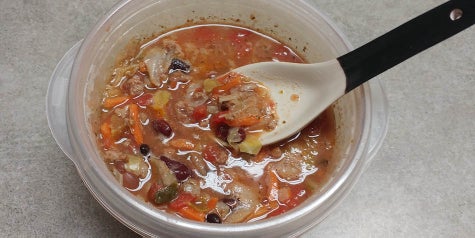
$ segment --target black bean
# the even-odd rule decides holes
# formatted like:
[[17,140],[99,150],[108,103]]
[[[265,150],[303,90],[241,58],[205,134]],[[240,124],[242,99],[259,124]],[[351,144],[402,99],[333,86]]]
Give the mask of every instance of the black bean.
[[152,127],[155,131],[164,135],[169,138],[172,134],[172,129],[168,123],[165,120],[161,119],[156,119],[151,122]]
[[227,141],[227,137],[229,132],[230,127],[227,124],[223,123],[219,123],[216,127],[215,131],[215,135],[220,139],[224,141]]
[[150,147],[146,144],[141,144],[140,147],[140,151],[143,156],[145,156],[149,155],[150,151]]
[[179,181],[183,181],[187,179],[187,178],[191,176],[191,172],[189,168],[185,165],[184,164],[177,161],[171,159],[165,156],[160,156],[160,160],[162,160],[167,166],[175,175],[176,177]]
[[215,213],[211,213],[206,216],[206,221],[209,223],[222,223],[220,216]]
[[169,67],[169,74],[170,74],[176,71],[181,71],[185,73],[189,73],[191,67],[183,61],[179,59],[175,58],[174,59],[173,58]]

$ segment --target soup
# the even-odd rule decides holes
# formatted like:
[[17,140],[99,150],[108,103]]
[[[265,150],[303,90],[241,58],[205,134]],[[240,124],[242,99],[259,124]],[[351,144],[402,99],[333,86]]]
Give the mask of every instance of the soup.
[[335,163],[333,156],[336,130],[333,111],[329,108],[299,133],[285,141],[271,145],[262,146],[259,141],[259,132],[273,129],[278,117],[273,110],[275,106],[263,85],[248,79],[226,73],[234,68],[251,63],[266,61],[305,62],[295,52],[278,41],[255,31],[235,26],[210,24],[186,27],[163,34],[143,44],[135,51],[117,64],[104,91],[99,126],[96,131],[98,136],[98,144],[105,162],[119,183],[132,193],[160,209],[190,220],[214,223],[231,223],[250,222],[278,215],[300,204],[313,193],[318,192],[330,175],[331,165]]

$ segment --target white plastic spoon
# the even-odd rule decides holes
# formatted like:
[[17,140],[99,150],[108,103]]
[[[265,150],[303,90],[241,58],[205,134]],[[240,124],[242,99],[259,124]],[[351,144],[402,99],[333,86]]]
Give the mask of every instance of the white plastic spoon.
[[469,27],[475,23],[475,0],[451,0],[419,16],[366,44],[361,47],[333,60],[321,63],[309,64],[304,64],[273,62],[266,62],[247,65],[233,70],[233,71],[260,82],[269,89],[272,98],[276,103],[276,109],[279,119],[277,127],[272,131],[263,133],[260,139],[262,144],[270,144],[286,138],[295,134],[310,122],[337,99],[373,77],[387,70],[424,50],[448,38]]

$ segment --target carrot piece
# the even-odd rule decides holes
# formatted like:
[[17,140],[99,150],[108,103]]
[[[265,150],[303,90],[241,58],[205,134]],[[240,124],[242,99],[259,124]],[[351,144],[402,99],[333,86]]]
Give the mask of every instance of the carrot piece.
[[112,132],[110,124],[107,120],[106,122],[102,123],[102,124],[100,127],[100,131],[102,135],[104,146],[107,149],[111,147],[112,145]]
[[143,144],[144,139],[143,138],[143,134],[142,125],[140,121],[139,114],[139,109],[137,105],[135,104],[131,104],[129,107],[130,116],[133,124],[131,130],[132,133],[137,144]]
[[277,201],[278,199],[279,181],[275,172],[271,170],[267,170],[267,183],[268,181],[267,187],[268,185],[267,196],[269,201]]
[[[215,87],[212,91],[213,94],[218,94],[223,92],[227,92],[234,87],[238,86],[238,85],[242,84],[241,78],[240,78],[238,74],[231,74],[227,77],[231,78],[229,81],[222,85]],[[220,79],[217,80],[219,80],[221,81]]]
[[169,142],[171,146],[177,149],[186,150],[190,150],[194,149],[195,145],[190,141],[186,139],[174,139]]
[[213,197],[208,201],[207,206],[209,210],[214,210],[212,209],[216,208],[216,206],[218,202],[218,198],[217,197]]
[[196,210],[188,206],[183,206],[178,212],[178,214],[185,218],[197,221],[204,221],[205,214],[202,212]]
[[256,124],[260,122],[261,120],[256,116],[249,116],[247,117],[237,118],[233,120],[229,120],[228,119],[227,124],[234,127],[245,126],[251,126]]
[[129,97],[125,96],[116,96],[118,97],[106,98],[105,99],[103,103],[103,106],[107,108],[111,108],[124,103],[128,101],[129,99]]

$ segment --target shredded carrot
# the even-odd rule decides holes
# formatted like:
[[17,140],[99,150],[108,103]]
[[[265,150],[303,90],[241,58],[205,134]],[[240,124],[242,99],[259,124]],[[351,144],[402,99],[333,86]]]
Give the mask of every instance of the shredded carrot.
[[216,208],[217,202],[218,204],[218,199],[217,197],[213,197],[208,201],[207,205],[209,210],[214,210],[212,209]]
[[129,99],[129,97],[125,96],[116,96],[118,97],[107,98],[104,100],[103,105],[103,106],[107,108],[111,108],[124,103],[128,101]]
[[195,145],[190,141],[186,139],[174,139],[169,142],[171,146],[177,149],[186,150],[190,150],[194,149]]
[[102,135],[104,146],[104,147],[108,149],[109,148],[112,146],[112,132],[110,124],[107,120],[106,122],[102,123],[101,128],[100,126],[100,131]]
[[131,131],[137,144],[143,144],[144,139],[143,138],[143,132],[142,125],[140,121],[139,114],[139,109],[137,105],[136,104],[132,104],[129,106],[130,116],[133,124],[131,130]]
[[256,116],[250,116],[246,117],[238,118],[231,120],[227,121],[229,125],[234,127],[245,126],[251,126],[256,124],[260,122],[261,120]]
[[188,206],[183,206],[178,212],[178,214],[185,218],[197,221],[204,221],[205,214],[202,212],[196,210]]

